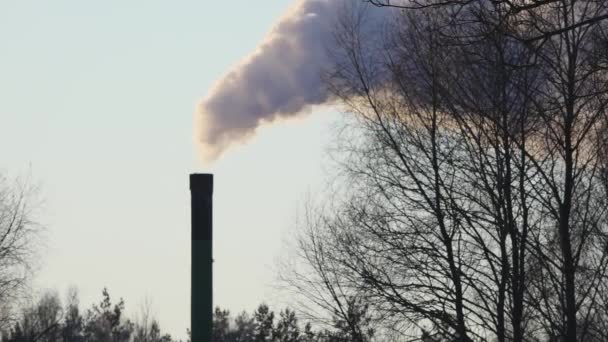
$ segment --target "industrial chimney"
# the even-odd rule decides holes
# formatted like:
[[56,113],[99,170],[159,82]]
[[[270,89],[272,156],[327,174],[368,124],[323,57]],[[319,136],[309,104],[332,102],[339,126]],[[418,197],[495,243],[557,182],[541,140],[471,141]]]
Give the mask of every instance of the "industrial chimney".
[[191,311],[191,342],[211,342],[212,336],[212,322],[213,316],[212,289],[212,208],[213,174],[190,174],[191,208]]

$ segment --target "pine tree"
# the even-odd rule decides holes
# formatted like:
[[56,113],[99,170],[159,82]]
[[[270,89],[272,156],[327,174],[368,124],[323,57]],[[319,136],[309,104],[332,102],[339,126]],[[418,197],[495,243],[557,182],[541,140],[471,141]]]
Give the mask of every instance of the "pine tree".
[[368,312],[369,310],[369,306],[363,303],[361,299],[353,297],[348,299],[345,317],[336,312],[334,319],[334,326],[337,330],[335,334],[333,334],[333,340],[337,341],[352,342],[367,342],[371,340],[375,332],[371,323],[371,318]]
[[274,328],[274,312],[270,311],[269,307],[265,304],[261,304],[255,312],[254,314],[255,324],[255,336],[254,338],[255,342],[265,342],[272,341]]
[[213,323],[212,340],[215,342],[228,342],[228,336],[230,328],[229,323],[229,318],[230,314],[228,310],[222,310],[218,307],[216,307],[213,317]]
[[300,339],[303,342],[311,342],[315,341],[316,337],[316,335],[314,331],[312,330],[312,326],[309,321],[305,326],[304,329],[303,333]]
[[70,303],[66,309],[66,314],[64,324],[63,323],[61,334],[64,342],[76,342],[84,340],[83,333],[83,319],[80,314],[78,306]]
[[256,326],[254,318],[250,318],[246,312],[243,312],[237,316],[235,320],[235,324],[236,328],[230,334],[229,341],[234,342],[253,342],[255,338],[255,330]]
[[274,341],[281,342],[296,342],[300,341],[300,330],[299,330],[297,318],[294,311],[287,309],[280,312],[280,317],[275,330],[274,335]]
[[89,341],[110,342],[118,342],[129,341],[134,329],[133,323],[129,321],[122,322],[121,317],[124,310],[124,300],[121,299],[118,304],[116,304],[112,307],[110,296],[106,288],[102,290],[103,299],[99,306],[95,305],[88,312],[85,327],[85,339]]

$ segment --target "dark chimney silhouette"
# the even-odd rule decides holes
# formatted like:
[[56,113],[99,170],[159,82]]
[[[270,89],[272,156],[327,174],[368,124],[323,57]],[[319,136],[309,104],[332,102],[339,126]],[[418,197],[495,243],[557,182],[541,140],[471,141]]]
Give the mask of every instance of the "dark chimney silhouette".
[[213,314],[212,291],[212,208],[213,174],[190,174],[191,208],[191,321],[191,342],[212,342],[212,324]]

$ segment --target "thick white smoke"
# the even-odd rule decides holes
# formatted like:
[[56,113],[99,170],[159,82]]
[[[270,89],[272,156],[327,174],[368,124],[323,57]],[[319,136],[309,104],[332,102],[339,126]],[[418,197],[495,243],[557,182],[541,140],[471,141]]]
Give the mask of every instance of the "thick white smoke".
[[[199,105],[197,111],[196,123],[203,156],[207,160],[213,160],[231,144],[241,142],[252,135],[261,123],[274,121],[280,118],[294,116],[306,111],[310,106],[324,104],[330,100],[330,96],[321,79],[321,71],[332,64],[327,52],[328,45],[332,44],[334,31],[339,12],[357,0],[300,0],[286,15],[282,17],[257,50],[221,79],[215,85]],[[377,13],[381,10],[369,8]]]

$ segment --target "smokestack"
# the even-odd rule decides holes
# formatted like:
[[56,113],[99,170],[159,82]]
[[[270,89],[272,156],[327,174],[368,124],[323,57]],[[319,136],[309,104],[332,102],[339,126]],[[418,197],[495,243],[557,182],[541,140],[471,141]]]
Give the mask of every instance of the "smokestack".
[[212,336],[212,315],[213,311],[212,294],[212,211],[213,174],[190,174],[191,208],[191,321],[191,342],[211,342]]

